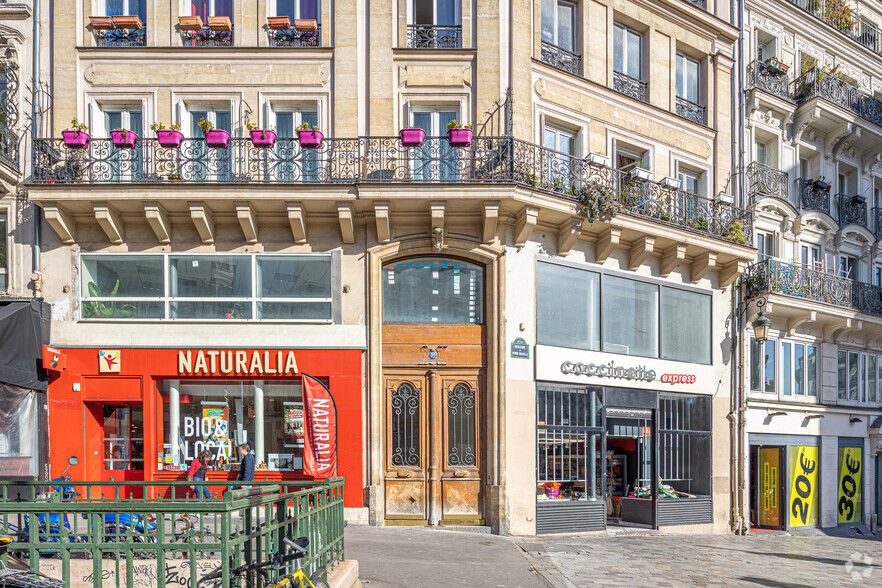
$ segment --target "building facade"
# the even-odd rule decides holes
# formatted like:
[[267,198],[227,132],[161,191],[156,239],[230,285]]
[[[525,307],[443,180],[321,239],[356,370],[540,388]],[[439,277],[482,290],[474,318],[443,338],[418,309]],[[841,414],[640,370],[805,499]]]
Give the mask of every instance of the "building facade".
[[[177,2],[56,0],[42,47],[53,55],[51,133],[36,140],[29,195],[46,216],[42,258],[45,297],[54,304],[52,343],[65,357],[48,388],[52,471],[64,469],[69,452],[81,459],[70,473],[90,479],[174,480],[200,447],[213,451],[216,480],[230,477],[234,442],[253,445],[260,479],[302,479],[302,373],[327,382],[340,412],[339,474],[345,475],[347,517],[376,524],[482,524],[512,534],[601,529],[608,524],[725,531],[730,521],[731,358],[726,325],[732,286],[754,254],[752,214],[734,196],[735,47],[739,36],[726,2],[431,2],[354,2],[215,0]],[[457,122],[472,125],[471,141],[446,135]],[[417,129],[418,141],[398,135],[401,128]]]
[[745,409],[736,456],[744,466],[735,482],[742,490],[739,500],[742,527],[785,529],[807,526],[824,527],[870,522],[879,509],[879,431],[882,408],[878,357],[882,263],[878,250],[882,233],[882,166],[879,162],[882,119],[877,115],[882,84],[882,14],[872,2],[747,2],[744,50],[748,53],[746,147],[750,160],[746,170],[746,186],[756,211],[755,238],[759,259],[747,269],[740,293],[746,326],[761,309],[772,322],[768,341],[758,342],[747,328],[738,348],[744,358],[738,394]]

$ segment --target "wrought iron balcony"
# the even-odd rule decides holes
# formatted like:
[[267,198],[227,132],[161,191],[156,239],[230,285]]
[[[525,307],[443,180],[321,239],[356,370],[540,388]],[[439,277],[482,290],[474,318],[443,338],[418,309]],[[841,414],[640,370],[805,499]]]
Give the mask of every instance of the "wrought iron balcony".
[[550,43],[543,41],[541,47],[541,61],[556,68],[576,75],[580,75],[580,56]]
[[315,32],[309,31],[299,31],[295,29],[279,30],[269,30],[269,42],[271,47],[321,47],[321,25],[317,25],[317,29]]
[[829,215],[830,213],[830,191],[829,186],[825,188],[819,186],[819,182],[805,179],[798,179],[799,197],[799,205],[801,212],[812,211],[819,211]]
[[20,168],[19,145],[19,138],[17,133],[2,123],[0,123],[0,163],[5,164],[18,172]]
[[676,113],[681,117],[696,123],[704,125],[705,123],[705,107],[678,96],[676,100]]
[[799,7],[864,46],[878,54],[882,54],[882,33],[876,25],[855,12],[854,8],[841,0],[787,0],[791,3]]
[[622,73],[613,71],[613,90],[629,96],[644,102],[648,101],[647,82],[634,78]]
[[657,182],[632,178],[629,173],[602,166],[590,165],[589,161],[509,137],[476,137],[469,148],[452,148],[445,137],[427,138],[422,147],[403,147],[398,137],[362,137],[350,139],[326,138],[318,149],[304,149],[296,139],[279,139],[273,148],[256,149],[249,138],[233,138],[226,149],[207,148],[203,139],[185,139],[180,148],[163,148],[153,139],[139,139],[134,149],[118,149],[107,139],[92,139],[85,149],[68,149],[60,139],[37,139],[34,145],[33,183],[42,184],[168,184],[172,183],[253,184],[356,184],[363,183],[482,184],[516,184],[588,205],[602,201],[624,212],[680,226],[740,243],[748,244],[752,229],[752,211],[678,190],[667,189]]
[[790,93],[790,86],[787,74],[760,61],[754,61],[748,65],[747,80],[748,89],[758,89],[787,101],[792,101]]
[[841,228],[853,224],[857,224],[866,227],[868,226],[867,211],[867,204],[862,198],[850,196],[846,194],[837,194],[836,197],[838,204],[838,221]]
[[882,101],[864,93],[859,89],[829,72],[817,68],[813,69],[793,81],[793,95],[797,104],[801,105],[815,98],[821,98],[845,109],[849,110],[868,121],[882,127]]
[[697,7],[702,8],[700,9],[706,10],[707,8],[707,0],[686,0]]
[[747,174],[749,182],[749,198],[751,203],[765,197],[774,197],[789,201],[788,194],[788,174],[772,167],[758,162],[751,162],[747,167]]
[[203,47],[232,47],[234,43],[234,31],[215,31],[206,27],[201,30],[193,31],[181,31],[184,46]]
[[462,46],[461,39],[461,26],[443,25],[411,24],[407,26],[407,47],[412,48],[451,49],[459,48]]
[[882,316],[882,288],[866,283],[838,276],[823,269],[771,259],[767,259],[750,265],[746,269],[742,278],[742,285],[745,296],[750,297],[761,295],[775,294],[799,298],[855,310],[871,315]]
[[146,46],[146,26],[139,29],[131,29],[99,30],[95,31],[96,36],[97,47],[141,47]]

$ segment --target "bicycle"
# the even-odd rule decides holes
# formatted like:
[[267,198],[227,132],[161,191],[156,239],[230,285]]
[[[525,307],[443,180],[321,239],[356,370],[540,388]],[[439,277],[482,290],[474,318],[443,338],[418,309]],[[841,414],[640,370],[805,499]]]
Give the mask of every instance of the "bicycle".
[[0,536],[0,588],[50,588],[63,587],[65,583],[61,580],[54,579],[42,574],[31,572],[27,570],[10,569],[2,562],[2,557],[7,551],[10,544],[14,542],[14,538],[9,536]]
[[[276,554],[268,561],[242,565],[230,571],[230,586],[237,586],[237,579],[254,570],[262,578],[262,588],[330,588],[328,582],[320,577],[325,568],[320,568],[310,578],[305,574],[299,560],[308,554],[304,548],[310,544],[308,538],[303,537],[293,541],[287,538],[283,539],[286,545],[296,552],[284,555]],[[222,570],[218,569],[210,574],[203,576],[197,583],[197,587],[209,581],[215,588],[221,586]],[[293,574],[281,572],[292,565],[296,566]],[[246,585],[253,586],[249,581],[246,576]]]

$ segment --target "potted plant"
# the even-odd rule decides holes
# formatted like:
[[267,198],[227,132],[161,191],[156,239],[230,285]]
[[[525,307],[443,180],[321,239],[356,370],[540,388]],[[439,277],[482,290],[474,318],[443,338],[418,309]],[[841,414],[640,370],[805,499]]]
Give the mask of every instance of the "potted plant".
[[134,148],[138,137],[138,135],[132,131],[124,128],[120,128],[111,130],[111,138],[114,145],[119,148],[129,149]]
[[450,146],[459,147],[470,147],[473,137],[473,131],[470,125],[466,125],[459,123],[454,119],[449,122],[447,126],[447,133]]
[[672,177],[664,177],[661,183],[664,188],[674,190],[679,190],[681,186],[681,181]]
[[399,132],[399,137],[403,146],[408,147],[421,147],[423,144],[426,132],[420,128],[402,128]]
[[176,148],[180,147],[184,135],[180,132],[180,123],[171,123],[167,129],[164,124],[156,122],[151,125],[151,129],[156,133],[158,142],[162,147],[169,148]]
[[651,172],[648,165],[642,161],[638,161],[629,173],[632,178],[643,180],[651,180]]
[[212,123],[206,119],[202,118],[198,124],[204,135],[206,143],[209,147],[218,148],[227,148],[230,140],[230,133],[224,130],[219,129],[215,129]]
[[75,117],[71,122],[69,129],[62,131],[63,140],[66,146],[71,149],[84,149],[90,140],[90,135],[85,132],[89,126],[79,123]]
[[609,156],[604,155],[606,154],[592,152],[589,155],[589,165],[600,167],[608,167],[609,163]]
[[320,147],[323,140],[323,134],[319,131],[319,127],[314,125],[311,130],[307,122],[302,122],[297,128],[298,137],[302,147],[305,148],[316,148]]
[[788,73],[790,65],[785,64],[776,56],[772,56],[767,58],[764,62],[767,67],[780,73]]
[[722,237],[730,241],[741,244],[748,244],[748,239],[742,221],[736,220],[726,226],[722,232]]
[[583,205],[582,211],[592,222],[596,220],[608,221],[620,211],[621,206],[615,190],[612,186],[598,181],[590,181],[578,188],[574,185],[571,192],[578,197],[579,202]]
[[250,132],[253,145],[257,148],[269,148],[273,146],[277,136],[275,132],[269,129],[262,129],[255,123],[248,123],[247,127]]
[[172,182],[179,183],[183,181],[183,179],[180,173],[175,173],[168,174],[167,179]]

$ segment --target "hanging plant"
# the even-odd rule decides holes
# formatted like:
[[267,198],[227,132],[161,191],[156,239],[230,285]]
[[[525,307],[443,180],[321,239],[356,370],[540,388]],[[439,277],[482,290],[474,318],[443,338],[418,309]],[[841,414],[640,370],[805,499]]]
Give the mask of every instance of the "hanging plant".
[[746,245],[748,242],[748,238],[742,221],[736,220],[726,226],[722,232],[722,237],[733,242]]
[[569,192],[582,204],[582,213],[589,218],[592,222],[596,220],[608,221],[621,211],[621,204],[614,188],[608,185],[595,181],[590,181],[577,188],[574,184]]

